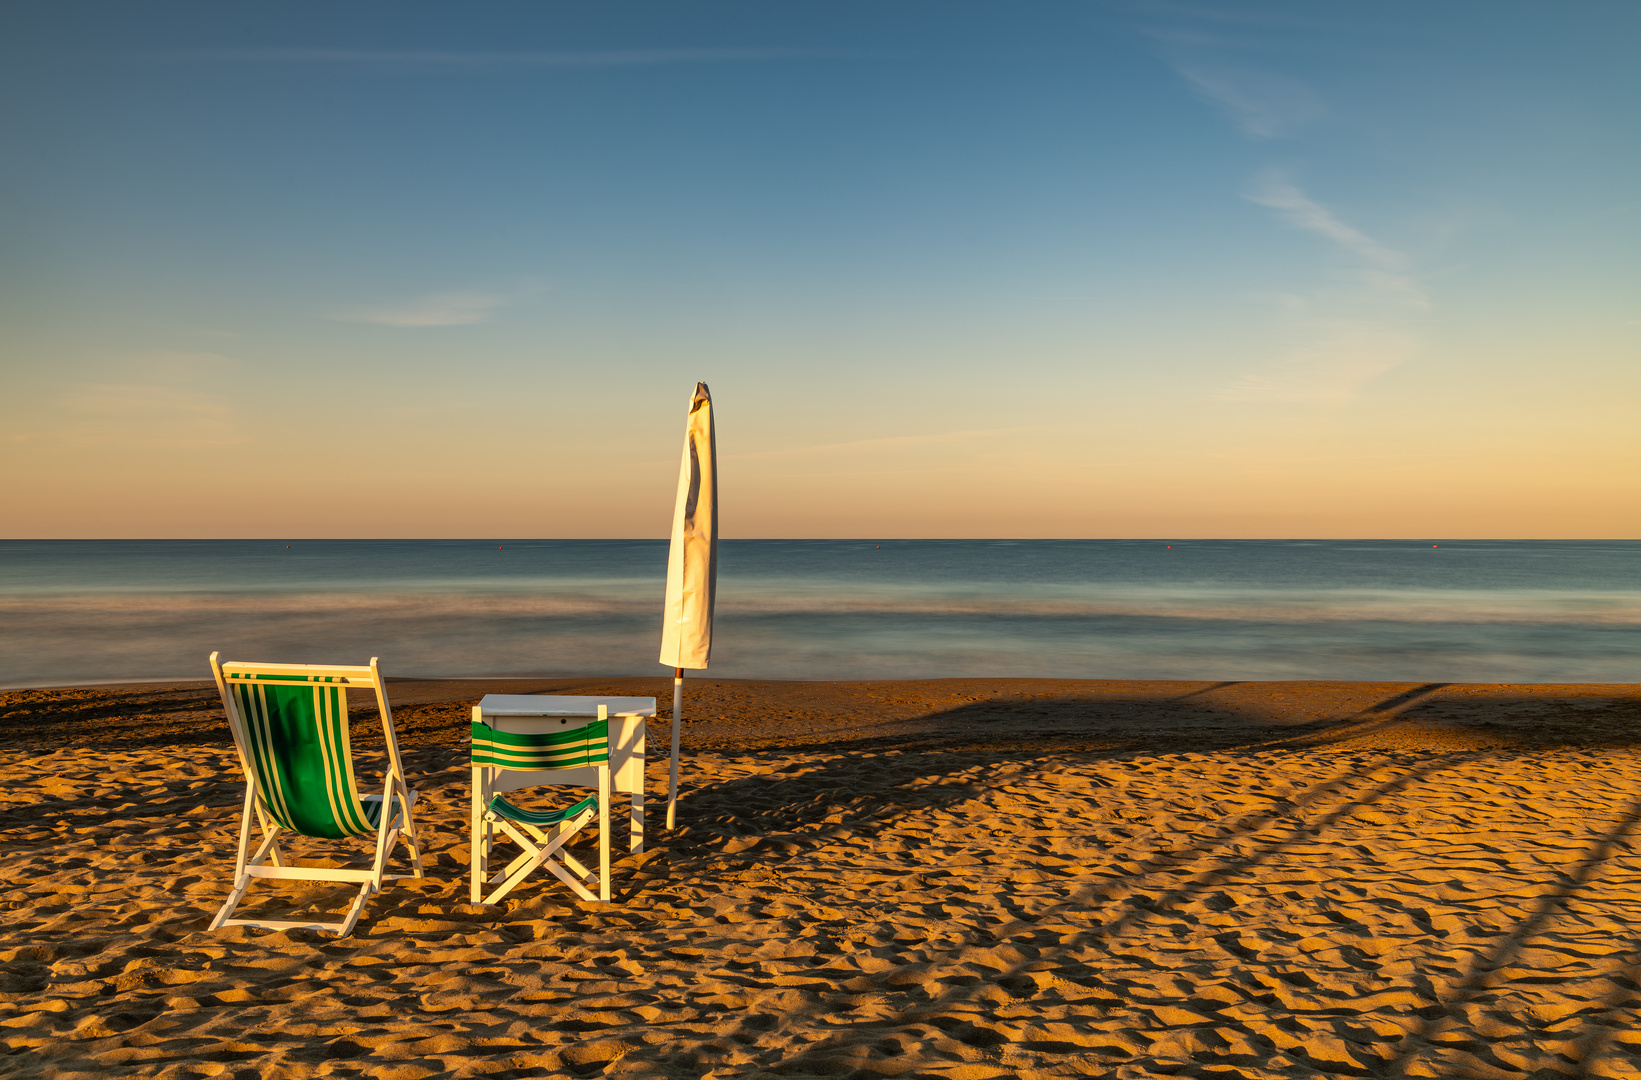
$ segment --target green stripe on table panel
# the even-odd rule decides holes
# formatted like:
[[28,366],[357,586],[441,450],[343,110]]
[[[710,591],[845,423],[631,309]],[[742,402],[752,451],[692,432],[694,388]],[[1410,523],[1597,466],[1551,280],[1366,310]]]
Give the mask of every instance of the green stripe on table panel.
[[608,760],[608,721],[598,720],[576,729],[558,732],[524,733],[500,731],[478,722],[472,724],[472,764],[523,770],[558,769],[600,764]]

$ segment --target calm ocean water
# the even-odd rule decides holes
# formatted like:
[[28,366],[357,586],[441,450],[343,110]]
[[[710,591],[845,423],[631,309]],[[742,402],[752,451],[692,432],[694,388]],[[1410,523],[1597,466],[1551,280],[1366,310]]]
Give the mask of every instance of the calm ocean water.
[[[886,678],[977,675],[1237,680],[1318,678],[1441,681],[1641,681],[1641,542],[1592,541],[1212,541],[738,541],[723,542],[712,674],[731,677]],[[395,675],[664,674],[657,661],[667,547],[664,541],[233,541],[0,541],[0,687],[59,685],[94,681],[206,677],[206,655],[299,662],[364,662],[374,654]]]

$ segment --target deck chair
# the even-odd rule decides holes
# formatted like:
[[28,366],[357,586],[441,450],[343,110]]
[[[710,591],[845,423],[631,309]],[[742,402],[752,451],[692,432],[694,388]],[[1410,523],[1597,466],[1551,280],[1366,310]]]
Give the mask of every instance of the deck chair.
[[[583,900],[610,902],[610,820],[611,780],[607,706],[600,704],[597,717],[574,727],[531,733],[503,731],[482,722],[479,708],[474,708],[472,730],[473,805],[470,856],[472,860],[471,900],[475,903],[495,904],[542,865]],[[496,781],[508,772],[529,773],[590,767],[597,770],[597,793],[559,810],[535,811],[519,807],[495,790]],[[599,868],[596,876],[564,848],[594,818],[598,824]],[[498,829],[523,849],[506,867],[487,878],[488,857]],[[487,896],[482,896],[485,884],[498,886]],[[599,888],[596,897],[584,881]]]
[[[279,929],[305,928],[332,931],[340,937],[350,934],[370,896],[380,891],[385,880],[424,876],[411,813],[418,795],[406,783],[383,679],[374,656],[366,668],[220,661],[215,652],[209,659],[247,781],[232,891],[209,928],[240,925]],[[359,883],[358,894],[341,922],[255,920],[231,918],[251,883],[259,878]],[[382,721],[389,766],[380,794],[358,795],[348,734],[347,689],[373,688]],[[375,836],[374,859],[370,869],[289,866],[278,841],[283,834],[329,839]],[[399,838],[408,848],[412,874],[385,874],[388,857]],[[261,829],[261,838],[253,850],[253,817]]]

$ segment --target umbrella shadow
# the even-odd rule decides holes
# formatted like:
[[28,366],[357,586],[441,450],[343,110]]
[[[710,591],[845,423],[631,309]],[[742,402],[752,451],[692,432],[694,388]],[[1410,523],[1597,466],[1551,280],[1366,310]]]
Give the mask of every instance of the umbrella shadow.
[[1275,723],[1268,713],[1223,702],[1186,701],[1238,683],[1221,683],[1180,697],[1134,701],[1069,697],[979,701],[913,718],[849,723],[844,737],[807,741],[790,749],[749,750],[742,756],[772,767],[747,775],[696,786],[686,781],[681,804],[689,808],[685,823],[666,845],[676,853],[697,856],[745,854],[747,863],[778,852],[796,852],[865,829],[891,827],[905,816],[939,810],[975,797],[1007,774],[1040,768],[1041,759],[1054,758],[1072,764],[1176,753],[1315,751],[1354,742],[1403,720],[1451,683],[1429,683],[1396,692],[1351,714],[1296,723]]
[[[1311,785],[1266,810],[1215,822],[1216,835],[1191,837],[1145,854],[1131,883],[1105,875],[1076,889],[1065,899],[1025,919],[977,931],[956,946],[942,946],[937,952],[952,960],[969,947],[1015,943],[1022,958],[965,984],[948,981],[944,989],[862,1022],[771,1067],[782,1073],[828,1072],[847,1048],[876,1043],[913,1025],[930,1025],[975,1046],[996,1045],[1007,1038],[955,1017],[962,1005],[1001,991],[1014,999],[1037,992],[1028,973],[1048,969],[1067,982],[1099,983],[1098,973],[1086,971],[1077,958],[1092,941],[1113,939],[1157,913],[1205,899],[1223,889],[1225,880],[1252,873],[1293,847],[1313,843],[1348,818],[1396,796],[1440,773],[1474,760],[1479,753],[1458,752],[1432,757],[1362,791],[1350,790],[1360,782],[1356,772]],[[1120,911],[1106,922],[1044,944],[1040,927],[1118,905]],[[1178,884],[1155,892],[1156,876],[1209,860],[1216,851],[1222,854]],[[904,997],[908,987],[893,984],[893,970],[871,978],[877,994]],[[815,969],[811,976],[859,979],[860,971]],[[834,1011],[841,1002],[835,993],[816,1007]],[[1113,849],[1101,857],[1104,864],[1126,861]],[[926,963],[944,963],[940,956],[930,956]],[[863,991],[852,984],[849,999]]]
[[[1384,1066],[1384,1075],[1401,1078],[1433,1046],[1464,1050],[1502,1070],[1516,1070],[1514,1065],[1492,1059],[1487,1049],[1491,1039],[1476,1032],[1473,1038],[1449,1040],[1434,1045],[1432,1037],[1440,1026],[1461,1019],[1463,1007],[1495,988],[1497,971],[1507,967],[1525,952],[1531,940],[1546,929],[1596,877],[1599,871],[1626,846],[1624,842],[1641,818],[1641,797],[1631,801],[1617,822],[1592,840],[1585,853],[1549,894],[1540,898],[1529,914],[1491,949],[1475,958],[1468,971],[1434,1009],[1424,1010],[1421,1024],[1404,1039],[1401,1053]],[[1597,1021],[1633,998],[1635,964],[1611,977],[1616,986],[1602,1011],[1584,1010],[1585,1024],[1579,1037],[1589,1050],[1611,1032]]]
[[[1432,700],[1450,684],[1430,683],[1397,692],[1344,718],[1282,727],[1223,706],[1196,712],[1182,735],[1176,701],[1115,710],[1085,701],[1032,701],[1013,708],[992,702],[931,714],[910,725],[898,720],[853,728],[853,737],[824,744],[828,759],[701,788],[692,802],[713,812],[691,838],[699,854],[736,855],[755,861],[824,844],[848,832],[859,838],[909,815],[927,814],[982,795],[995,785],[976,765],[996,767],[999,783],[1015,772],[1039,770],[1044,757],[1057,757],[1069,764],[1169,753],[1314,751],[1352,742],[1423,708],[1437,720],[1447,717]],[[998,988],[1014,996],[1044,964],[1067,963],[1094,938],[1110,938],[1162,909],[1204,900],[1228,879],[1251,873],[1297,844],[1313,842],[1352,816],[1397,796],[1439,774],[1489,755],[1478,748],[1428,754],[1410,766],[1404,756],[1390,754],[1334,781],[1314,785],[1273,810],[1210,823],[1216,832],[1147,853],[1140,878],[1171,867],[1212,863],[1163,893],[1132,901],[1112,920],[1050,946],[1030,948],[1028,958],[967,985],[950,985],[939,994],[863,1023],[779,1063],[775,1072],[825,1071],[844,1061],[840,1052],[882,1039],[912,1024],[951,1027],[953,1007]],[[1639,802],[1618,827],[1599,839],[1572,878],[1481,965],[1477,972],[1502,966],[1591,876],[1641,814]],[[1124,898],[1104,877],[1045,913],[985,932],[986,943],[1031,939],[1036,925],[1059,914],[1067,917]],[[1351,791],[1376,764],[1395,765],[1399,774],[1364,790]],[[875,763],[884,772],[874,786],[862,777],[865,763]],[[954,1035],[981,1046],[988,1033],[964,1030]],[[904,995],[905,987],[881,984],[878,993]],[[1029,729],[1029,737],[1003,737],[1008,727]],[[1382,1062],[1361,1060],[1363,1072],[1378,1072]],[[903,776],[919,777],[916,790],[905,790]]]

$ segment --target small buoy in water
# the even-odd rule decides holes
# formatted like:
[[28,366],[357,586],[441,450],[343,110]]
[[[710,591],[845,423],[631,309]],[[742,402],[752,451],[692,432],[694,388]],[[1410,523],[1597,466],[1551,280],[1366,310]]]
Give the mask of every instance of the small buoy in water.
[[1432,547],[1435,548],[1439,547],[1439,545],[1433,544]]
[[1167,545],[1167,549],[1171,550],[1172,545]]
[[498,550],[504,550],[503,546],[498,545]]

